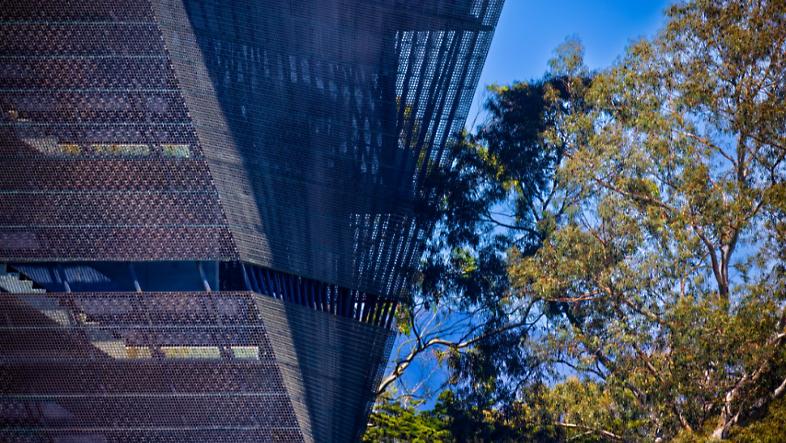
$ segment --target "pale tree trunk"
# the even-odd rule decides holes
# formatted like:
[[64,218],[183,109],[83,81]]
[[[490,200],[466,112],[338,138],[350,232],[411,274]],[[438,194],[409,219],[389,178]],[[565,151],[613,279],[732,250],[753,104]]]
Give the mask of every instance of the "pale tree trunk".
[[740,419],[750,415],[757,410],[765,407],[774,400],[783,396],[786,391],[786,378],[782,381],[778,387],[769,393],[746,404],[739,404],[739,400],[749,388],[761,382],[762,378],[774,370],[774,360],[779,350],[786,341],[786,332],[782,332],[786,326],[786,308],[781,314],[777,327],[779,332],[767,342],[771,349],[769,357],[764,360],[755,371],[744,374],[738,381],[733,388],[726,393],[722,410],[717,425],[712,434],[713,439],[724,439],[728,438],[730,430],[739,423]]

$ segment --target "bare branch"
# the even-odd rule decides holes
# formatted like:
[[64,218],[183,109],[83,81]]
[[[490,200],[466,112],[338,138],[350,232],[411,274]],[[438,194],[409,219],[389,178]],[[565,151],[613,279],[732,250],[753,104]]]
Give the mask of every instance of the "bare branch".
[[588,431],[616,441],[624,441],[623,437],[606,430],[600,429],[578,424],[562,422],[554,422],[553,424],[556,426],[562,427],[570,429],[575,429],[584,431]]
[[391,373],[381,381],[375,395],[379,395],[385,391],[389,386],[402,376],[404,372],[418,356],[427,350],[433,347],[445,347],[456,350],[465,349],[481,341],[500,334],[516,329],[524,327],[531,327],[538,321],[540,317],[531,322],[527,322],[527,316],[524,316],[522,321],[509,324],[499,328],[477,335],[470,339],[465,339],[458,341],[449,340],[436,337],[424,341],[419,339],[416,346],[413,347],[405,357],[397,361]]

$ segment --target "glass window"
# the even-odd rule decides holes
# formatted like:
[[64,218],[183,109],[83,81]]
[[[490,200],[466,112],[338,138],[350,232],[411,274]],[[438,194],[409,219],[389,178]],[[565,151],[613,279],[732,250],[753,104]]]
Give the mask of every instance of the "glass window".
[[188,144],[162,144],[161,146],[163,155],[170,157],[189,158],[191,153],[190,154],[190,149]]
[[258,346],[232,346],[231,349],[233,354],[235,358],[240,359],[248,359],[259,360],[259,350]]
[[58,142],[57,138],[53,137],[27,137],[21,139],[25,144],[42,153],[49,154],[56,154],[58,151]]
[[97,348],[103,352],[111,357],[118,359],[123,359],[128,358],[125,345],[122,340],[113,340],[111,341],[93,341],[92,344]]
[[59,152],[68,155],[79,155],[81,152],[81,148],[79,145],[71,143],[60,143],[58,147]]
[[208,359],[216,359],[220,358],[220,351],[218,347],[214,346],[162,346],[161,351],[166,358],[181,359],[193,359],[197,358]]
[[126,346],[127,358],[134,359],[148,359],[152,357],[151,351],[148,347],[136,346]]
[[91,147],[95,153],[105,155],[117,155],[140,156],[149,155],[150,149],[148,145],[144,144],[92,144]]

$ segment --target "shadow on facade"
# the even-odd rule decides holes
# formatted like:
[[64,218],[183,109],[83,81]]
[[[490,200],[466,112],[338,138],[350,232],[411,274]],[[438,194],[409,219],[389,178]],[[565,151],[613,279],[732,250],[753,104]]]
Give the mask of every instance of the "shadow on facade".
[[[442,159],[451,135],[462,127],[501,2],[492,0],[448,0],[432,2],[397,0],[195,1],[161,0],[155,7],[170,55],[242,261],[392,298],[404,292],[410,271],[422,248],[427,226],[418,225],[413,209],[422,177]],[[277,315],[266,320],[287,330],[277,355],[289,349],[295,355],[281,358],[294,369],[290,377],[301,381],[303,401],[317,441],[343,436],[341,429],[355,429],[370,399],[373,381],[384,355],[358,360],[357,355],[369,356],[369,344],[356,339],[370,335],[320,327],[322,321],[298,306],[283,304]],[[350,371],[365,373],[360,391],[357,376],[345,376]],[[387,333],[381,330],[372,343],[387,342]],[[338,361],[328,363],[327,348]]]

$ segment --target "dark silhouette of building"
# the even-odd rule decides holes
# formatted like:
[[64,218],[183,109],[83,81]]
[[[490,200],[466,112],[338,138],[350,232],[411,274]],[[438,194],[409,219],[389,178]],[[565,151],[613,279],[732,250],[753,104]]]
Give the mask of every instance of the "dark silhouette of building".
[[391,330],[397,301],[404,293],[430,227],[414,213],[425,176],[445,158],[454,134],[463,126],[503,0],[0,0],[0,442],[352,441],[361,434],[394,334]]

